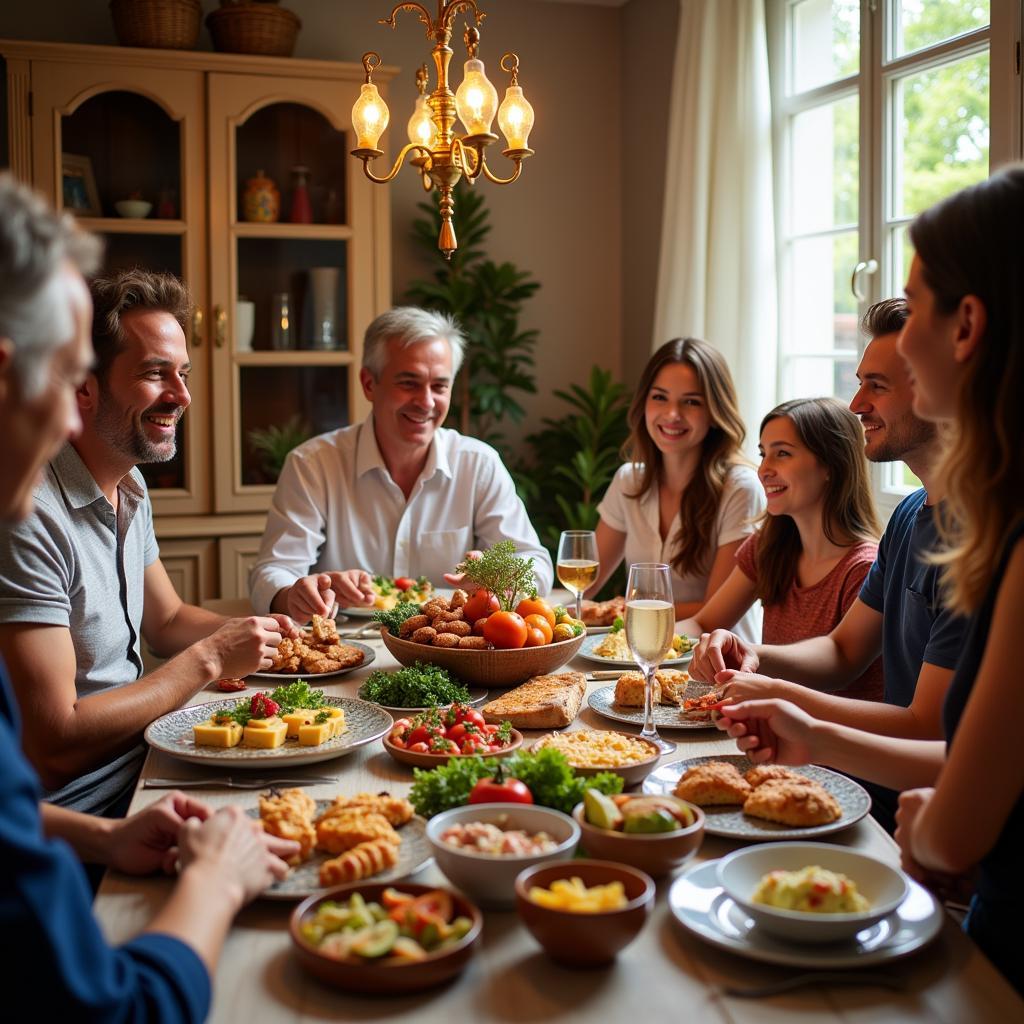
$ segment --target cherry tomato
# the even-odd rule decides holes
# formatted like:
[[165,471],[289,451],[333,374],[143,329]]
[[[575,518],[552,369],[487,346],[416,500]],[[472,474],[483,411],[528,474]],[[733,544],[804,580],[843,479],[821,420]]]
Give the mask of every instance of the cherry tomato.
[[409,728],[412,724],[410,718],[402,718],[394,722],[393,731],[401,732]]
[[419,742],[428,743],[435,733],[425,725],[420,725],[410,731],[408,737],[405,737],[406,741],[410,746]]
[[416,582],[414,579],[406,577],[399,577],[394,580],[394,585],[401,591],[406,591],[415,586]]
[[528,628],[521,616],[513,612],[497,611],[488,618],[484,628],[484,637],[495,647],[501,649],[508,649],[521,648],[527,643]]
[[409,744],[407,748],[409,751],[419,753],[427,753],[431,751],[426,742],[418,741],[419,742]]
[[405,748],[406,744],[399,734],[395,733],[389,736],[389,742],[394,746],[400,748]]
[[448,739],[460,744],[466,735],[466,727],[464,723],[461,722],[448,729],[446,735]]
[[524,647],[536,647],[545,646],[546,642],[544,634],[540,628],[529,626],[527,632],[527,637]]
[[546,644],[551,643],[553,635],[553,628],[545,616],[538,613],[534,613],[526,616],[524,620],[528,627],[537,628],[543,633],[545,638],[544,643]]
[[529,804],[534,802],[532,794],[527,786],[519,780],[511,777],[504,777],[500,765],[493,777],[483,778],[476,783],[470,793],[468,803],[472,804],[498,802]]
[[475,709],[467,708],[463,718],[463,722],[468,725],[472,725],[479,729],[485,728],[486,724],[485,720],[481,712]]
[[468,735],[462,742],[460,750],[463,755],[470,755],[484,753],[488,751],[488,745],[475,735]]
[[520,615],[524,617],[535,614],[541,615],[545,618],[552,630],[556,623],[556,618],[554,609],[545,600],[538,598],[530,598],[522,600],[516,608],[516,612]]
[[463,607],[464,618],[468,621],[474,622],[480,618],[485,618],[500,609],[500,604],[497,597],[488,590],[481,588],[470,595]]
[[488,617],[482,617],[477,619],[476,619],[473,625],[473,634],[481,637],[485,635],[484,631]]
[[247,685],[244,679],[232,678],[223,678],[217,681],[217,687],[220,691],[227,692],[237,692],[246,689]]
[[489,736],[493,736],[495,734],[499,731],[499,726],[494,724],[484,724],[483,729],[484,733]]

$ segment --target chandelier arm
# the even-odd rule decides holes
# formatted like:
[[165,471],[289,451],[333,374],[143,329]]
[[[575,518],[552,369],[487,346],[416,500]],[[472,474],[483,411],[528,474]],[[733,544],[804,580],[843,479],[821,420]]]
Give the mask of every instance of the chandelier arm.
[[454,138],[451,145],[451,152],[453,160],[462,167],[463,173],[469,183],[473,182],[480,174],[483,167],[483,153],[472,146],[466,146],[461,138]]
[[378,19],[378,23],[396,29],[396,17],[401,10],[408,10],[419,13],[419,19],[427,28],[427,37],[432,39],[433,21],[430,14],[424,6],[414,0],[404,0],[394,7],[389,17],[385,19]]
[[446,8],[444,8],[441,17],[441,24],[446,27],[450,26],[459,11],[464,9],[468,9],[472,11],[476,25],[480,25],[486,17],[485,13],[480,11],[475,0],[451,0]]
[[482,153],[481,155],[481,163],[484,176],[491,182],[497,185],[505,185],[513,183],[520,177],[522,170],[522,159],[514,159],[515,169],[512,175],[507,178],[501,178],[492,173]]
[[428,159],[428,169],[431,158],[430,149],[417,143],[408,143],[400,150],[390,171],[383,177],[377,176],[369,169],[369,161],[373,157],[362,157],[364,165],[364,172],[367,178],[375,183],[382,184],[388,183],[396,177],[404,162],[407,155],[414,150],[421,152]]

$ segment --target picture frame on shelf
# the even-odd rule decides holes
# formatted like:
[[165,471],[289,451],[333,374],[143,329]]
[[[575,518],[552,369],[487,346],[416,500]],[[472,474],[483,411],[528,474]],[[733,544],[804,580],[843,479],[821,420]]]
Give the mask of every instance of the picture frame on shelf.
[[102,213],[91,160],[88,156],[66,153],[62,154],[62,202],[63,208],[81,216],[100,217]]

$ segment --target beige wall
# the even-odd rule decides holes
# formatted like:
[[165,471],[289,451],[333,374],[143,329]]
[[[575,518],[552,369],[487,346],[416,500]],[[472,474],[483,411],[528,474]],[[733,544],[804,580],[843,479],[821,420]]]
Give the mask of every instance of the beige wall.
[[[634,379],[649,350],[664,176],[664,133],[679,0],[630,0],[623,8],[542,2],[538,0],[481,0],[486,13],[481,54],[500,93],[505,79],[497,64],[503,50],[517,50],[522,61],[521,80],[538,116],[531,144],[537,151],[518,183],[503,189],[484,182],[494,227],[489,243],[490,257],[529,269],[543,285],[528,307],[524,325],[541,331],[536,363],[540,394],[528,400],[529,430],[540,417],[560,411],[550,392],[584,377],[594,362]],[[392,126],[388,133],[392,150],[400,146],[414,96],[413,71],[430,53],[423,27],[412,13],[401,14],[396,32],[375,23],[392,9],[390,0],[285,0],[303,19],[296,57],[358,61],[365,50],[377,49],[386,63],[403,69],[391,89]],[[106,0],[48,0],[43,4],[4,4],[0,10],[0,36],[102,44],[115,43]],[[409,239],[410,224],[424,195],[416,177],[406,170],[392,186],[394,293],[398,299],[408,283],[428,269]],[[644,93],[651,99],[640,115],[623,118],[623,72],[627,67],[631,94]],[[453,64],[461,81],[461,17]],[[624,173],[623,153],[636,153],[636,165]],[[204,30],[200,46],[210,47]]]

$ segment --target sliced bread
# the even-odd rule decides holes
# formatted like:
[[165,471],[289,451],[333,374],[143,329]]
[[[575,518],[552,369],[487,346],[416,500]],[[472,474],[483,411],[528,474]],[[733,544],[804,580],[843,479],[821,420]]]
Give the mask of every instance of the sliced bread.
[[488,723],[499,723],[508,719],[514,727],[532,729],[564,727],[572,723],[580,711],[586,689],[585,674],[578,672],[535,676],[520,686],[510,690],[497,699],[484,705],[481,712]]

